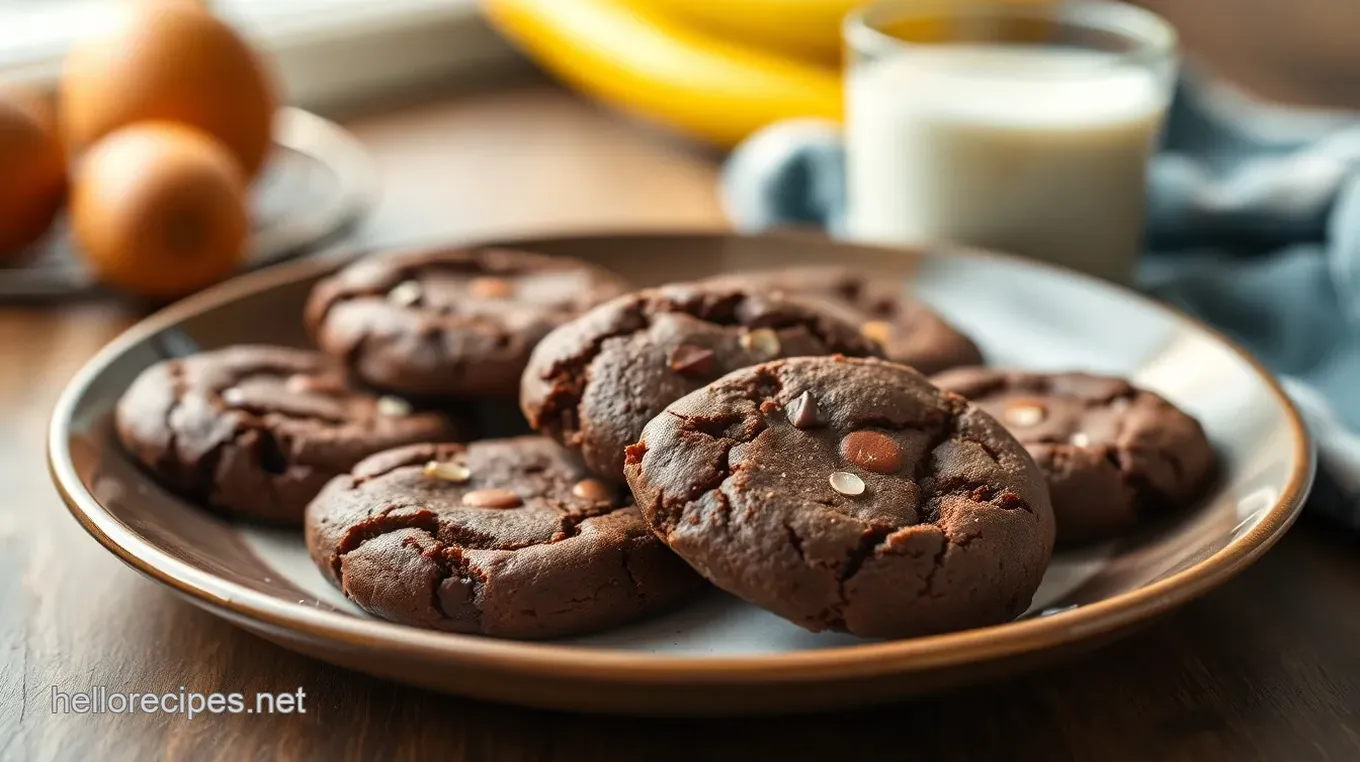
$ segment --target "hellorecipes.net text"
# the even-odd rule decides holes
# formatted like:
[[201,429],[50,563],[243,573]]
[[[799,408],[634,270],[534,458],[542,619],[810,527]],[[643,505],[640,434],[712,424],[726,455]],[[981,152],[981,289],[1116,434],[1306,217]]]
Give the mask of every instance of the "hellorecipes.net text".
[[73,692],[60,691],[55,685],[51,689],[51,712],[63,714],[181,714],[190,719],[202,714],[306,714],[306,692],[300,687],[290,692],[259,692],[255,694],[187,691],[182,687],[176,692],[145,692],[109,690],[106,686],[96,685],[85,691]]

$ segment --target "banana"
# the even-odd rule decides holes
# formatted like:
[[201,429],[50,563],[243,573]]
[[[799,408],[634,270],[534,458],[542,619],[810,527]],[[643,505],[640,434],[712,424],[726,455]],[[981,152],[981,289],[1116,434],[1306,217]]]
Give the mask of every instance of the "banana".
[[490,21],[538,62],[566,82],[618,108],[666,124],[686,134],[729,148],[764,125],[786,118],[808,116],[839,119],[841,112],[840,71],[711,36],[677,21],[639,0],[482,0]]
[[786,56],[831,66],[839,65],[842,54],[841,29],[843,18],[855,8],[865,4],[867,0],[634,0],[635,7],[646,8],[702,32]]
[[[868,4],[873,0],[632,0],[633,6],[648,9],[706,34],[797,59],[829,66],[839,65],[843,56],[842,31],[844,17],[856,8]],[[932,21],[939,27],[936,35],[943,39],[947,34],[940,16]],[[1038,4],[1053,3],[1059,0],[1009,0],[1009,2]],[[949,0],[939,0],[938,10],[948,9]],[[923,18],[917,21],[917,32],[924,21],[928,25],[931,20]],[[931,38],[927,36],[915,38],[920,42]]]

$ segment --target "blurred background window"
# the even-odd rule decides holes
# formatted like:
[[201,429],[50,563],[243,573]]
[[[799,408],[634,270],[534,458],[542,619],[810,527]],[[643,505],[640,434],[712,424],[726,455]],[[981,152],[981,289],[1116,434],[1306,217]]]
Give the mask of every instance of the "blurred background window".
[[[474,71],[486,63],[505,61],[509,51],[479,18],[476,0],[208,0],[214,12],[243,31],[257,46],[270,53],[291,102],[310,107],[337,105],[380,94],[390,95],[431,82],[446,81],[451,73]],[[126,0],[0,0],[0,83],[47,85],[55,81],[64,51],[72,40],[105,22],[110,7]]]

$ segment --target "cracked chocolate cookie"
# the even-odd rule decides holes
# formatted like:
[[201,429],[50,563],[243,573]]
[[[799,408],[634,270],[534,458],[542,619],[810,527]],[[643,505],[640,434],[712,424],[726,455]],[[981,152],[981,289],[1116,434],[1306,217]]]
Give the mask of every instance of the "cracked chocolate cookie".
[[170,489],[229,513],[260,520],[297,524],[307,503],[330,478],[343,473],[369,454],[403,444],[461,438],[458,425],[442,414],[413,411],[407,401],[356,389],[348,384],[344,373],[320,353],[269,346],[240,346],[159,362],[144,371],[121,398],[116,411],[116,431],[125,448]]
[[547,438],[532,436],[455,445],[413,445],[372,456],[326,486],[307,510],[306,539],[314,563],[352,600],[368,612],[395,622],[436,629],[514,638],[547,638],[601,629],[641,617],[678,601],[703,582],[652,535],[625,490],[590,476],[568,452]]
[[767,295],[740,285],[682,284],[638,292],[610,301],[554,331],[534,351],[521,383],[521,405],[530,425],[580,453],[591,470],[609,479],[622,480],[624,448],[636,440],[647,422],[675,400],[735,369],[783,357],[840,354],[863,356],[879,354],[877,346],[859,333],[855,317],[838,306]]
[[861,332],[881,345],[887,359],[910,365],[927,374],[958,366],[981,364],[982,356],[975,343],[924,304],[903,295],[896,275],[878,278],[850,268],[838,266],[805,266],[780,270],[758,271],[719,276],[708,282],[743,284],[760,291],[781,291],[800,296],[827,299],[844,305],[858,313]]
[[1041,474],[1023,448],[994,420],[958,395],[940,392],[911,368],[879,360],[831,357],[787,359],[737,371],[677,401],[647,425],[640,442],[628,448],[625,474],[644,516],[662,541],[716,585],[811,630],[843,630],[867,637],[903,637],[1008,622],[1026,609],[1050,559],[1054,521]]
[[384,253],[362,259],[316,285],[306,308],[306,321],[321,350],[342,359],[359,377],[376,386],[408,394],[432,396],[512,396],[531,350],[549,331],[591,307],[627,290],[621,280],[600,268],[578,260],[498,249],[430,249]]
[[932,380],[942,388],[967,397],[1002,422],[1030,452],[1047,479],[1056,519],[1058,546],[1065,547],[1114,538],[1130,530],[1146,517],[1186,508],[1204,493],[1214,476],[1214,453],[1199,422],[1156,394],[1136,388],[1123,379],[1080,373],[1043,374],[980,368],[961,368],[935,376]]

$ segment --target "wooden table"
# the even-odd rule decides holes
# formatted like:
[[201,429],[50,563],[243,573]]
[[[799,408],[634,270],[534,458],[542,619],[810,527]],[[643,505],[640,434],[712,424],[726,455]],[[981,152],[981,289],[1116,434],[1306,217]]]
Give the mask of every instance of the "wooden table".
[[[117,302],[106,301],[56,308],[0,308],[0,580],[0,759],[287,759],[740,760],[779,753],[828,760],[902,758],[926,760],[1360,760],[1360,545],[1352,535],[1305,519],[1265,558],[1235,581],[1139,635],[1074,662],[1022,678],[905,704],[816,717],[707,721],[595,718],[488,705],[401,687],[330,667],[258,640],[180,600],[124,566],[84,534],[62,506],[48,480],[42,453],[47,416],[63,384],[90,355],[138,316]],[[350,122],[376,154],[385,173],[386,196],[365,235],[375,241],[400,241],[446,234],[473,236],[567,228],[717,226],[722,221],[714,198],[715,158],[620,120],[548,86],[533,84],[485,95],[463,95]],[[305,715],[54,715],[51,691],[83,691],[96,684],[111,690],[281,692],[305,689]]]

